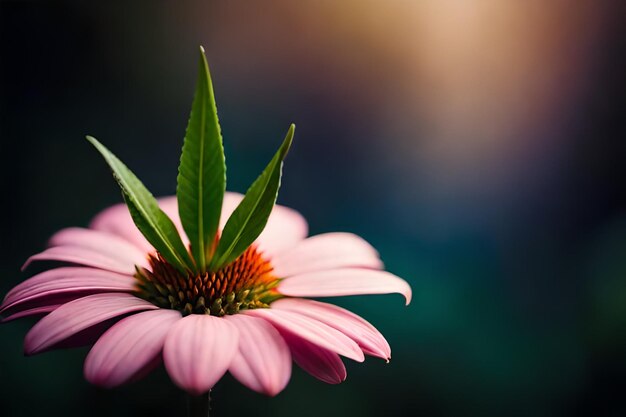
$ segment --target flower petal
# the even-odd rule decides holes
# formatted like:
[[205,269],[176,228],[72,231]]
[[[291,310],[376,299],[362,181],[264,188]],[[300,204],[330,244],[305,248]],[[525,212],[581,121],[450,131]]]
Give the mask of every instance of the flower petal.
[[120,273],[132,275],[135,270],[134,264],[92,249],[70,246],[59,246],[49,248],[37,254],[30,256],[22,267],[23,271],[32,261],[58,261],[84,265]]
[[219,228],[222,230],[231,214],[232,214],[241,201],[245,195],[235,192],[226,192],[224,196]]
[[294,298],[285,298],[273,302],[271,306],[274,309],[292,311],[318,320],[338,330],[346,335],[356,342],[366,354],[382,358],[387,360],[390,359],[391,351],[390,346],[380,332],[368,322],[359,316],[343,308],[330,304],[311,300]]
[[90,351],[85,361],[84,372],[86,379],[90,382],[101,387],[110,388],[123,384],[129,381],[145,367],[153,362],[161,353],[165,339],[172,325],[181,319],[181,314],[174,310],[159,309],[139,313],[125,318],[114,325],[101,336]]
[[[124,204],[117,204],[102,211],[94,217],[90,224],[91,229],[107,232],[121,237],[135,245],[145,253],[153,253],[154,249],[137,228],[129,212],[128,207]],[[160,207],[173,222],[176,227],[183,242],[187,245],[189,241],[183,229],[178,212],[177,200],[175,196],[160,197],[157,200]]]
[[345,268],[332,270],[308,273],[291,277],[282,281],[277,288],[280,294],[297,297],[322,297],[373,294],[401,293],[405,298],[407,306],[410,302],[412,293],[409,284],[402,279],[388,272],[357,268]]
[[237,351],[238,343],[238,329],[225,319],[207,315],[192,314],[178,321],[171,329],[165,341],[163,352],[165,366],[172,380],[181,388],[194,395],[199,395],[208,392],[220,378],[224,375]]
[[19,318],[32,316],[39,315],[44,315],[49,313],[55,310],[63,304],[49,304],[51,305],[46,305],[30,308],[25,310],[21,310],[4,318],[0,319],[0,323],[5,323]]
[[2,314],[9,315],[2,321],[10,321],[22,317],[50,312],[54,310],[54,309],[47,308],[51,306],[59,306],[89,295],[93,295],[93,292],[86,291],[84,292],[79,291],[73,292],[55,294],[25,302],[11,307],[2,312]]
[[232,361],[229,370],[233,376],[250,389],[271,396],[275,396],[285,388],[291,376],[291,356],[288,346],[277,330],[269,323],[262,319],[241,314],[236,314],[225,318],[236,327],[240,334],[238,352]]
[[281,253],[271,260],[277,277],[286,277],[299,274],[339,268],[354,267],[381,269],[383,265],[376,250],[367,242],[358,236],[350,233],[327,233],[307,238],[298,243],[293,248]]
[[342,382],[346,379],[347,375],[346,369],[340,357],[335,353],[311,343],[293,334],[285,333],[284,337],[290,348],[293,359],[301,368],[313,376],[322,381],[331,384],[337,384]]
[[40,320],[26,335],[24,348],[27,355],[31,355],[43,351],[89,327],[124,314],[143,310],[156,309],[155,305],[129,294],[117,293],[106,293],[87,296],[70,302],[61,306]]
[[89,226],[92,229],[107,232],[121,237],[133,244],[146,253],[155,251],[154,249],[137,228],[130,215],[128,208],[125,204],[116,204],[98,213],[92,220]]
[[49,246],[66,246],[79,247],[91,250],[105,254],[124,263],[144,266],[148,266],[146,252],[141,250],[126,240],[120,237],[110,233],[82,228],[66,228],[54,234],[49,241]]
[[45,271],[30,278],[13,288],[6,296],[3,303],[0,307],[0,313],[19,307],[20,310],[31,307],[33,303],[44,305],[58,299],[62,294],[64,302],[97,292],[131,291],[135,288],[136,280],[130,276],[93,268],[75,267],[63,267]]
[[289,248],[306,238],[308,231],[308,224],[301,214],[294,210],[280,205],[275,205],[268,219],[266,226],[255,242],[260,250],[268,257],[272,257]]
[[290,332],[310,342],[359,362],[364,361],[364,356],[362,351],[354,341],[339,331],[319,321],[300,314],[294,313],[290,311],[276,310],[269,308],[262,309],[245,310],[244,314],[260,317],[268,321],[277,328],[281,333]]

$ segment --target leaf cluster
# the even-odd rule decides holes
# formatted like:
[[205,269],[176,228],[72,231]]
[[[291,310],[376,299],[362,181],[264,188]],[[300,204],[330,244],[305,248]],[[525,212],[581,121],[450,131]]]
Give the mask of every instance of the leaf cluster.
[[185,136],[178,172],[176,192],[181,223],[190,243],[189,251],[185,246],[173,222],[159,207],[158,202],[132,171],[101,143],[90,135],[86,137],[101,154],[111,169],[120,188],[133,220],[138,229],[166,261],[182,272],[197,274],[218,270],[233,261],[251,245],[264,229],[276,200],[280,184],[283,163],[293,140],[295,125],[291,125],[281,146],[263,171],[248,189],[244,197],[227,221],[220,236],[219,228],[226,185],[226,168],[222,136],[208,63],[201,46],[197,84]]

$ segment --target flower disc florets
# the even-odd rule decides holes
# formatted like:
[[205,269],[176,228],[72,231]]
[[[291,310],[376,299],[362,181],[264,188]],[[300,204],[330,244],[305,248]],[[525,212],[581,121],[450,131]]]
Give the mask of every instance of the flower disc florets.
[[138,267],[135,276],[138,281],[138,296],[147,300],[160,307],[181,311],[183,315],[196,314],[205,314],[220,316],[235,314],[244,309],[267,308],[271,302],[281,297],[274,289],[279,281],[272,273],[273,269],[271,263],[265,259],[255,247],[251,246],[233,262],[216,271],[199,274],[188,273],[184,274],[175,268],[159,255],[149,255],[151,270]]

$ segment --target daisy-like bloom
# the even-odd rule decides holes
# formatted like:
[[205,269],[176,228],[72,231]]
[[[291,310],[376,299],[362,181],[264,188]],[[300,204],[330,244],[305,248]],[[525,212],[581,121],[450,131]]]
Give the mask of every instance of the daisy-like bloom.
[[[111,388],[139,378],[163,361],[169,376],[180,388],[195,396],[208,392],[227,371],[252,390],[274,396],[284,389],[290,377],[292,360],[309,373],[327,383],[339,383],[347,377],[341,356],[361,362],[366,354],[389,360],[390,348],[383,336],[366,320],[342,308],[307,298],[364,294],[401,293],[409,304],[412,290],[405,281],[383,270],[377,251],[361,238],[349,233],[329,233],[307,238],[307,222],[293,209],[275,205],[284,161],[292,143],[295,127],[292,123],[283,142],[269,164],[243,195],[226,192],[226,168],[221,135],[208,65],[201,48],[199,76],[179,166],[176,196],[156,200],[143,184],[115,155],[93,137],[86,137],[106,160],[120,186],[126,204],[114,206],[97,215],[88,228],[65,228],[51,238],[49,248],[29,258],[24,267],[35,261],[60,262],[64,265],[37,274],[8,292],[0,308],[5,321],[27,316],[45,315],[25,336],[25,354],[31,355],[55,348],[94,344],[85,361],[84,374],[91,383]],[[205,394],[192,414],[203,415],[209,400]]]
[[[0,309],[5,321],[27,316],[45,315],[26,335],[25,354],[30,355],[56,348],[95,343],[86,358],[84,368],[85,378],[98,386],[114,387],[139,378],[163,361],[168,374],[179,387],[194,395],[205,393],[228,371],[243,384],[253,390],[272,396],[283,390],[290,379],[292,360],[314,377],[333,385],[346,379],[346,370],[340,356],[361,362],[366,354],[388,360],[391,356],[389,344],[376,328],[359,316],[341,307],[307,298],[370,294],[401,293],[409,304],[412,290],[404,280],[384,270],[377,251],[360,237],[349,233],[327,233],[307,238],[307,222],[297,211],[275,204],[262,232],[252,245],[232,262],[213,272],[183,274],[167,262],[148,242],[135,226],[126,206],[121,204],[109,208],[97,215],[88,228],[70,228],[59,231],[50,240],[50,248],[29,258],[24,267],[35,261],[57,261],[64,265],[40,273],[18,285],[7,294]],[[159,206],[173,221],[187,248],[189,243],[179,217],[176,197],[159,199]],[[225,193],[219,230],[243,198],[239,193]]]

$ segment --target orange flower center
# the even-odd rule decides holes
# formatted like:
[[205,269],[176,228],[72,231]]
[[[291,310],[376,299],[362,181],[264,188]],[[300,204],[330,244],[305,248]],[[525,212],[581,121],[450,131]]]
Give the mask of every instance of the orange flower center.
[[218,316],[236,313],[243,309],[266,308],[273,301],[280,297],[275,288],[279,281],[272,273],[273,268],[270,262],[262,257],[261,253],[253,245],[233,262],[219,270],[198,275],[192,274],[183,274],[167,262],[158,254],[149,256],[151,271],[137,266],[138,295],[143,298],[162,308],[180,310],[184,315],[193,314],[208,314]]

